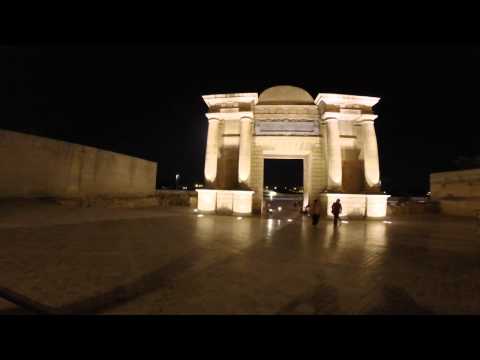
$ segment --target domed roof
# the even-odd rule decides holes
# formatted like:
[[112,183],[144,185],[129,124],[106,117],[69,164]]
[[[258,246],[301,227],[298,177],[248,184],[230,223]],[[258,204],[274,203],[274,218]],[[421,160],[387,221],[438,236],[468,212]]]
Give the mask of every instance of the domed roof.
[[314,100],[308,92],[298,87],[285,85],[283,86],[275,86],[267,89],[260,94],[259,99],[257,105],[278,105],[282,104],[289,105],[314,105]]

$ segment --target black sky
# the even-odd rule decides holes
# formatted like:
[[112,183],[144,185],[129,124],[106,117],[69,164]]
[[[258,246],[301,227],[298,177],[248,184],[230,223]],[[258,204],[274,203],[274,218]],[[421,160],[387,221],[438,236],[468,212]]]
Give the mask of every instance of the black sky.
[[473,157],[480,154],[477,127],[477,109],[480,81],[480,45],[461,44],[327,44],[317,43],[185,44],[105,44],[0,46],[0,127],[78,143],[149,159],[159,163],[159,184],[173,185],[175,173],[180,173],[184,182],[201,181],[203,177],[204,151],[207,130],[206,109],[200,95],[233,92],[260,92],[271,86],[288,84],[303,87],[314,97],[320,92],[333,92],[382,97],[375,110],[379,116],[376,125],[384,190],[393,194],[424,194],[428,189],[428,174],[433,171],[444,171],[456,168],[454,160],[461,156]]

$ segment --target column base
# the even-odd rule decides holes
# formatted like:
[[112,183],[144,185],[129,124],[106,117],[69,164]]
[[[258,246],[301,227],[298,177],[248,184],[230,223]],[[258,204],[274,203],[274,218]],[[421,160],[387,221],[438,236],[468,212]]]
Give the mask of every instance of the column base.
[[254,191],[248,190],[228,190],[206,189],[196,190],[198,194],[198,210],[204,212],[231,215],[248,215],[252,214],[252,199]]
[[350,219],[381,219],[386,217],[387,209],[387,200],[390,195],[382,194],[357,194],[335,193],[324,193],[319,195],[324,214],[323,215],[328,217],[332,217],[331,208],[334,202],[339,198],[342,206],[342,212],[341,217],[346,217]]

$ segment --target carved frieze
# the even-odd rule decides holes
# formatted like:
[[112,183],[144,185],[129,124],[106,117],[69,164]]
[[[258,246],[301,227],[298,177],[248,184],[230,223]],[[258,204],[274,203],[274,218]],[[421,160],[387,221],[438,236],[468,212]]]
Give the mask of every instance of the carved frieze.
[[302,121],[277,120],[263,121],[258,121],[258,119],[255,123],[255,134],[258,135],[288,134],[297,135],[320,135],[320,129],[317,121],[310,121],[306,120]]

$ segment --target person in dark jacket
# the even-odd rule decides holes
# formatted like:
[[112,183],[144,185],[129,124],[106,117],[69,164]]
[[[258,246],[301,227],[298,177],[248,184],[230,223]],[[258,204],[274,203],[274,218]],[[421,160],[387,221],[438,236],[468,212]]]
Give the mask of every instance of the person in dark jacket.
[[318,224],[321,212],[321,204],[319,200],[317,199],[315,199],[313,205],[310,207],[309,212],[310,215],[312,219],[312,225],[315,226]]
[[339,217],[342,211],[342,207],[340,201],[340,199],[337,199],[335,203],[332,206],[332,213],[334,216],[334,226],[336,227],[338,223]]

